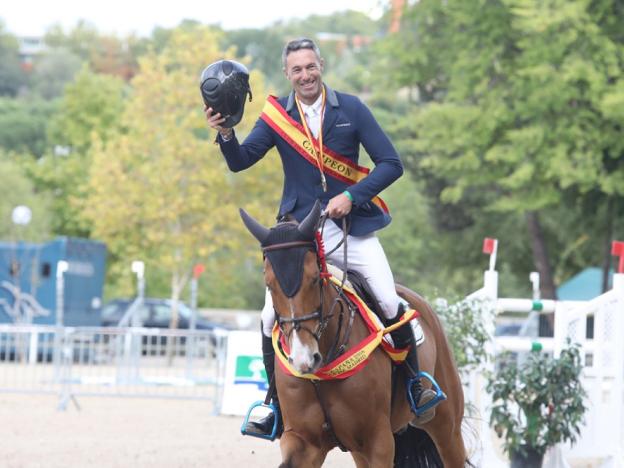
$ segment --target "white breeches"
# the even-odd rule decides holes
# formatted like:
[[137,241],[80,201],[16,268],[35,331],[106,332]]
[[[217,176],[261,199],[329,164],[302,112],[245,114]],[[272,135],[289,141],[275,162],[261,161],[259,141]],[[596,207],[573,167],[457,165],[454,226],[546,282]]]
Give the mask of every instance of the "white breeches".
[[[347,239],[348,269],[356,271],[361,274],[368,282],[381,306],[384,316],[388,319],[394,318],[397,313],[400,300],[396,293],[394,279],[385,254],[375,232],[367,235],[356,237],[349,235]],[[341,240],[343,236],[342,230],[333,222],[329,220],[324,225],[323,238],[326,252],[330,252]],[[265,303],[261,314],[263,335],[270,337],[275,318],[271,295],[267,288],[265,299]],[[328,262],[344,270],[343,245],[326,258]]]

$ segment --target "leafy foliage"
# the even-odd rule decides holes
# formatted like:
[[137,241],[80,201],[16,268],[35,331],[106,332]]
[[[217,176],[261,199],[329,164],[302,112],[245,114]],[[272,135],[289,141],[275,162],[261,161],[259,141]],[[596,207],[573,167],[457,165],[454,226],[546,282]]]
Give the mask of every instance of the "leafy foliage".
[[30,154],[38,158],[43,155],[47,147],[47,124],[57,110],[57,103],[34,97],[24,97],[22,98],[0,98],[0,147],[9,152],[24,153]]
[[25,75],[20,65],[19,56],[19,49],[16,37],[6,32],[4,24],[0,18],[0,96],[17,96],[24,83]]
[[451,345],[457,366],[462,373],[467,374],[489,359],[484,345],[491,339],[484,324],[492,322],[491,309],[481,299],[462,300],[452,304],[443,299],[439,299],[434,302],[434,308],[443,323],[447,337]]
[[70,83],[81,68],[83,63],[79,57],[68,49],[62,48],[50,49],[45,55],[40,56],[36,61],[31,77],[31,88],[35,95],[39,96],[45,99],[53,99],[61,96],[66,85]]
[[66,31],[59,25],[52,26],[47,32],[44,38],[46,45],[53,49],[64,49],[70,51],[84,63],[88,63],[91,70],[97,73],[117,76],[127,81],[133,76],[138,68],[138,58],[146,52],[146,40],[131,35],[127,37],[119,37],[103,34],[97,30],[95,26],[80,19],[73,27]]
[[[624,65],[621,59],[624,43],[613,27],[613,17],[624,18],[613,1],[589,2],[559,0],[546,3],[535,0],[494,0],[484,5],[480,0],[424,0],[408,6],[401,32],[377,44],[379,70],[386,70],[379,86],[399,88],[415,104],[403,111],[398,107],[397,124],[390,130],[414,179],[422,181],[437,231],[455,241],[467,231],[476,229],[476,223],[490,224],[490,229],[480,235],[496,236],[505,244],[517,242],[499,232],[495,219],[513,222],[527,212],[537,213],[545,226],[544,238],[533,238],[530,245],[550,246],[550,250],[567,252],[581,239],[597,233],[608,242],[622,225],[609,223],[621,212],[624,182],[624,153],[620,135],[622,124],[620,104]],[[555,260],[560,269],[554,274],[564,278],[576,272],[579,265]],[[566,210],[575,213],[574,233],[562,233],[558,226],[568,218]],[[524,274],[553,259],[539,258],[536,253],[535,266],[529,265]],[[595,250],[583,262],[598,264],[601,253]],[[545,225],[554,212],[553,229]],[[597,206],[610,206],[610,210],[599,210]],[[596,233],[596,222],[603,228]],[[598,212],[605,217],[596,221]]]
[[124,96],[124,88],[121,80],[115,77],[92,73],[87,67],[83,67],[72,83],[68,84],[58,104],[58,110],[50,120],[47,126],[47,135],[48,152],[42,157],[24,165],[40,191],[52,194],[51,208],[54,222],[53,229],[58,234],[82,237],[89,237],[90,225],[83,213],[82,202],[86,195],[86,182],[91,164],[89,152],[94,137],[100,142],[106,140],[113,130],[119,126],[118,117],[123,108]]
[[[210,266],[216,265],[211,259],[220,258],[219,266],[229,272],[237,264],[231,261],[232,256],[245,258],[255,244],[245,231],[238,215],[238,207],[244,205],[252,212],[266,205],[277,206],[279,166],[263,164],[237,177],[229,172],[217,146],[210,143],[197,80],[204,66],[224,56],[219,47],[219,32],[203,27],[175,30],[169,43],[160,54],[150,53],[141,60],[139,72],[132,81],[133,93],[127,103],[121,118],[121,128],[106,142],[96,144],[92,149],[93,164],[90,176],[87,213],[93,223],[95,235],[105,240],[116,259],[140,258],[146,262],[146,271],[169,276],[172,298],[178,299],[189,278],[194,264],[202,262]],[[246,117],[237,129],[240,134],[245,132],[258,114],[264,93],[261,75],[253,73],[251,79],[255,100],[246,106]],[[116,262],[111,268],[112,278],[129,285],[127,264]],[[223,275],[218,267],[208,275]]]
[[491,423],[499,436],[504,437],[504,449],[510,453],[529,447],[543,454],[549,447],[561,442],[574,442],[579,434],[580,428],[586,408],[584,401],[586,393],[580,381],[582,369],[579,345],[568,345],[556,359],[545,353],[532,351],[524,362],[519,362],[507,355],[507,359],[502,361],[498,370],[489,376],[487,390],[492,393],[493,405],[491,415]]
[[[325,79],[333,88],[357,94],[366,100],[396,146],[409,173],[383,194],[392,209],[393,224],[379,233],[397,280],[427,296],[456,297],[479,287],[485,260],[479,249],[484,236],[500,238],[501,295],[521,296],[529,293],[528,273],[536,269],[525,219],[527,209],[539,214],[556,284],[590,264],[609,266],[608,243],[624,230],[623,141],[620,137],[624,114],[622,9],[615,0],[541,2],[537,0],[425,0],[406,3],[399,34],[387,34],[388,15],[376,23],[360,13],[349,12],[276,23],[267,28],[225,32],[216,26],[210,35],[198,35],[202,25],[189,19],[173,29],[155,28],[150,38],[116,37],[100,33],[94,26],[81,21],[67,31],[56,25],[45,36],[46,47],[29,74],[20,68],[16,38],[0,28],[0,147],[20,155],[12,160],[31,181],[32,190],[45,199],[55,235],[104,236],[111,249],[111,274],[106,295],[127,292],[131,283],[127,266],[136,254],[148,259],[148,288],[152,294],[165,295],[171,290],[170,262],[161,262],[157,239],[177,236],[154,221],[156,209],[178,212],[184,202],[174,201],[174,180],[168,188],[165,175],[179,171],[188,157],[188,171],[201,167],[195,178],[183,177],[177,181],[180,200],[197,190],[191,206],[201,218],[220,202],[232,212],[206,228],[204,244],[219,247],[196,255],[210,270],[200,278],[200,299],[205,306],[259,307],[262,301],[259,254],[246,233],[237,231],[236,207],[243,206],[268,225],[279,196],[281,177],[275,156],[270,154],[253,169],[234,175],[227,170],[202,118],[196,78],[210,61],[230,56],[244,62],[253,72],[254,99],[236,133],[243,138],[258,114],[266,88],[281,94],[289,91],[289,83],[283,77],[280,54],[285,40],[305,34],[317,39],[326,60]],[[3,186],[12,186],[13,169],[0,174]],[[91,231],[93,219],[99,219],[97,233]]]
[[[45,241],[49,233],[49,201],[43,196],[37,193],[33,184],[16,161],[16,156],[11,157],[0,150],[0,173],[3,179],[2,188],[3,195],[0,199],[0,238],[15,241]],[[25,226],[17,226],[12,223],[12,212],[15,207],[20,205],[26,205],[32,211],[32,220]]]
[[51,146],[58,146],[67,147],[71,152],[83,154],[90,148],[93,131],[97,133],[100,138],[104,138],[118,126],[117,120],[123,109],[123,102],[126,95],[123,82],[117,78],[92,72],[87,66],[83,66],[76,76],[72,83],[68,85],[64,93],[57,112],[51,120],[48,130],[48,141]]

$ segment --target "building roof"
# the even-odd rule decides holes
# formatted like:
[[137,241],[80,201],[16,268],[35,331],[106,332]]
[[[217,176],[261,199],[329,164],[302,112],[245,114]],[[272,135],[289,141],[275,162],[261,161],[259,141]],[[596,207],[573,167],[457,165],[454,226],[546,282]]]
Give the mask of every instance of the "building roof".
[[[560,285],[557,289],[557,295],[559,300],[574,300],[579,301],[590,300],[602,294],[602,269],[597,267],[589,267],[580,272]],[[609,287],[611,287],[613,274],[611,271],[609,274]]]

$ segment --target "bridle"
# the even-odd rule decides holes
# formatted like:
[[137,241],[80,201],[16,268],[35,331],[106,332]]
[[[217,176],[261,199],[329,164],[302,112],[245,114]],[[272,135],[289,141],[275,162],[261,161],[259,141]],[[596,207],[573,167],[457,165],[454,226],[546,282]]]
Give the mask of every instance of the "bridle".
[[[295,248],[305,248],[315,253],[319,274],[319,306],[312,312],[296,317],[291,307],[291,317],[283,317],[275,310],[276,320],[283,336],[288,340],[293,331],[299,332],[304,331],[313,336],[320,348],[320,340],[331,319],[338,314],[338,327],[332,345],[324,356],[323,363],[329,363],[345,351],[357,308],[342,290],[346,279],[346,270],[340,286],[328,281],[331,275],[328,271],[325,259],[326,255],[322,238],[322,231],[326,218],[324,214],[320,221],[321,232],[316,231],[315,240],[303,241],[292,241],[273,244],[262,248],[265,258],[267,252]],[[331,287],[337,292],[327,312],[324,311],[324,294],[327,287]],[[345,267],[346,265],[346,247],[347,229],[346,224],[343,220],[343,239],[329,252],[330,254],[341,246],[345,242]],[[345,318],[345,310],[349,310],[349,321],[341,344],[339,346],[340,336]],[[303,323],[312,320],[318,320],[318,324],[314,330]],[[287,333],[285,325],[293,325]]]
[[[348,230],[346,221],[343,217],[343,239],[330,251],[328,255],[335,251],[344,243],[344,271],[340,286],[330,279],[331,275],[327,270],[326,257],[322,235],[324,224],[327,218],[326,214],[319,215],[320,207],[318,200],[312,210],[297,228],[300,233],[306,233],[304,240],[277,242],[266,245],[261,249],[266,260],[269,252],[290,249],[306,249],[315,253],[319,274],[318,280],[319,302],[318,308],[309,313],[295,318],[292,299],[297,292],[289,291],[290,296],[284,293],[289,302],[291,317],[283,317],[274,309],[276,320],[282,337],[288,341],[293,330],[299,332],[304,331],[315,338],[320,352],[321,346],[321,338],[333,317],[338,316],[337,328],[331,345],[323,355],[321,367],[328,365],[345,352],[347,348],[357,309],[356,305],[350,300],[343,290],[347,274],[347,234]],[[322,428],[335,442],[342,451],[348,450],[338,438],[334,430],[329,410],[323,399],[319,380],[309,380],[313,385],[325,419]],[[241,210],[241,215],[247,227],[258,240],[263,244],[271,233]],[[332,287],[336,292],[328,311],[324,311],[326,287]],[[317,320],[318,324],[314,330],[303,323],[312,320]],[[291,331],[286,332],[286,325],[292,325]],[[347,310],[348,312],[348,324],[344,324]],[[305,268],[305,257],[301,268]],[[266,397],[268,402],[271,389]],[[271,388],[274,384],[273,378],[271,384]]]

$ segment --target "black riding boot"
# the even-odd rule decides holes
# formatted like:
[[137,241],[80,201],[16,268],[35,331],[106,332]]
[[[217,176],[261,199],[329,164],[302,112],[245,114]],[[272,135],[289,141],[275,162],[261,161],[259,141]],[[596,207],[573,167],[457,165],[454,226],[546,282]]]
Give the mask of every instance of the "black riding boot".
[[[272,345],[272,341],[271,337],[267,337],[262,334],[262,344],[263,360],[269,384],[269,386],[274,378],[275,356],[275,352]],[[258,432],[269,436],[272,432],[276,414],[272,412],[260,420],[247,423],[254,427],[254,432]],[[283,425],[279,406],[279,402],[276,388],[273,389],[272,402],[276,409],[277,415],[279,419],[277,427],[277,436],[281,435],[283,429]]]
[[[405,348],[409,347],[407,356],[403,364],[407,379],[411,380],[419,374],[419,366],[417,358],[417,345],[411,325],[408,323],[389,333],[390,334],[396,348]],[[428,388],[423,389],[420,380],[415,380],[411,385],[410,392],[414,399],[417,408],[421,407],[436,397],[436,392]],[[405,311],[403,304],[400,304],[397,316],[393,319],[388,320],[389,325],[396,324]],[[432,418],[435,412],[427,410],[424,414],[418,415],[420,424]],[[433,410],[435,405],[429,409]]]

